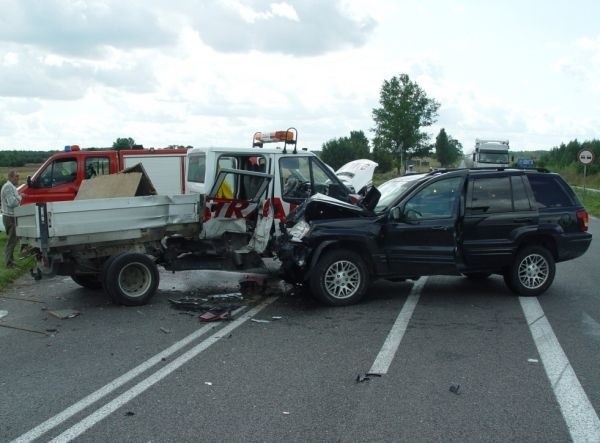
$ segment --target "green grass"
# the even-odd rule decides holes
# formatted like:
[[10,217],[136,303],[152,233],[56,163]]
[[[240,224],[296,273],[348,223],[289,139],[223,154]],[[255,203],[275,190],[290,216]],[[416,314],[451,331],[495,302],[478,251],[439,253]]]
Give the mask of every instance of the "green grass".
[[6,269],[4,262],[4,253],[6,241],[6,234],[0,231],[0,290],[5,288],[21,276],[29,272],[35,265],[34,259],[31,257],[21,259],[18,252],[19,246],[15,247],[15,261],[17,265],[15,268]]

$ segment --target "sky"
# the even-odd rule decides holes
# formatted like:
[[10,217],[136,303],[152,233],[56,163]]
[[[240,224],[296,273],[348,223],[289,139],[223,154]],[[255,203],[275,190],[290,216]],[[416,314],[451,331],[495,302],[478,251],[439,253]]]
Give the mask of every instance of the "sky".
[[382,82],[406,73],[431,97],[441,104],[436,123],[426,129],[433,141],[441,128],[461,143],[466,154],[473,148],[476,138],[509,140],[512,150],[550,149],[575,139],[582,141],[600,138],[600,8],[598,0],[468,0],[295,0],[279,1],[241,0],[0,0],[0,150],[52,150],[75,144],[85,147],[110,147],[118,137],[130,137],[147,148],[172,145],[250,147],[254,133],[297,128],[299,147],[318,151],[325,142],[362,130],[370,140],[373,136],[373,109],[378,107]]

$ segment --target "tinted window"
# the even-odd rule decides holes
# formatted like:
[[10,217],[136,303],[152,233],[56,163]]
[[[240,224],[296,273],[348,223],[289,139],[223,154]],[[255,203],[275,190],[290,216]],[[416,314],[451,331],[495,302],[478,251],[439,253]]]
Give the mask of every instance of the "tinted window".
[[559,182],[559,178],[551,175],[531,174],[528,177],[532,189],[539,208],[566,207],[573,206],[574,203],[565,189]]
[[512,176],[511,179],[512,189],[514,208],[515,211],[527,210],[531,210],[529,199],[527,194],[523,176]]
[[428,185],[413,196],[407,203],[405,208],[405,212],[410,219],[411,213],[415,214],[420,218],[447,218],[453,216],[456,198],[459,193],[459,186],[462,180],[460,176],[448,179],[440,180]]
[[471,188],[471,194],[470,201],[467,202],[467,208],[473,212],[483,212],[488,213],[513,211],[512,206],[511,189],[509,177],[495,177],[493,178],[477,178],[472,181]]

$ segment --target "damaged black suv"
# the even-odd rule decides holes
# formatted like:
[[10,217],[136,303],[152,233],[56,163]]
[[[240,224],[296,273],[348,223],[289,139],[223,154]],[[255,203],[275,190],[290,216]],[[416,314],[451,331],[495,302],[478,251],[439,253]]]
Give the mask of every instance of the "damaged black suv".
[[392,280],[414,279],[427,275],[462,275],[475,279],[485,278],[493,274],[500,274],[511,291],[524,296],[537,296],[547,290],[555,277],[555,263],[580,257],[588,248],[592,237],[588,231],[588,214],[568,184],[557,174],[542,170],[498,169],[458,169],[399,177],[371,189],[360,204],[352,205],[317,193],[290,215],[277,252],[286,281],[305,285],[315,297],[330,305],[347,305],[359,301],[364,295],[371,280],[381,278]]

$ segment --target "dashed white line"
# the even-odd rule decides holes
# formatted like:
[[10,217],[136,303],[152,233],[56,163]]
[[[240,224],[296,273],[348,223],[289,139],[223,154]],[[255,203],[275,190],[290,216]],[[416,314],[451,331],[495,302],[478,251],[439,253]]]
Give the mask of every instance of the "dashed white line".
[[427,281],[427,277],[422,277],[415,282],[405,303],[389,333],[369,372],[372,374],[386,374],[396,353],[421,294],[422,289]]
[[600,442],[600,420],[579,381],[570,363],[554,333],[537,298],[518,297],[549,380],[572,439],[575,442]]

